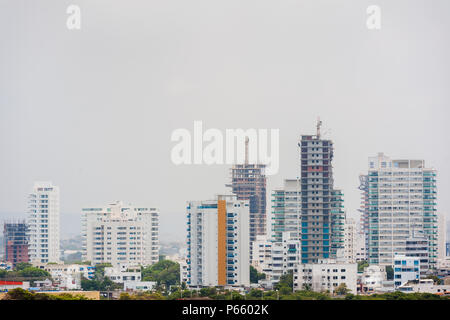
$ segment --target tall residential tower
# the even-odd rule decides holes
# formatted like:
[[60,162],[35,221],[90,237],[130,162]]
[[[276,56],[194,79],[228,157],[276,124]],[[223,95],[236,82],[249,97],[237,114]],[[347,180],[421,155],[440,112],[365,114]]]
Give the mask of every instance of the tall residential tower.
[[369,264],[393,265],[395,254],[402,255],[407,255],[407,239],[413,236],[413,231],[420,231],[428,240],[428,245],[430,269],[434,269],[436,264],[438,240],[436,202],[436,171],[432,168],[426,168],[424,160],[411,160],[405,159],[393,160],[380,152],[377,156],[369,158],[368,179],[368,201],[369,223],[368,227],[369,247]]
[[124,205],[122,201],[117,201],[106,206],[100,207],[82,208],[82,215],[83,259],[91,262],[95,265],[101,263],[110,263],[115,266],[123,264],[126,265],[151,265],[159,261],[159,211],[155,208],[141,207],[137,207],[130,205]]
[[345,214],[343,208],[343,195],[341,191],[334,189],[332,169],[333,149],[333,144],[331,140],[320,139],[320,120],[317,125],[317,135],[303,135],[298,145],[300,149],[300,178],[285,180],[283,189],[274,190],[272,194],[273,221],[272,226],[272,241],[281,241],[283,232],[289,232],[291,238],[301,240],[301,253],[302,263],[316,263],[320,260],[335,257],[338,249],[344,249],[344,232]]
[[59,187],[55,186],[50,182],[36,182],[32,191],[29,195],[28,202],[28,208],[29,214],[28,218],[29,246],[29,253],[30,261],[40,263],[59,262],[60,256],[60,222]]
[[187,262],[187,272],[188,280],[187,284],[191,287],[220,286],[246,286],[250,285],[249,240],[249,205],[247,200],[237,200],[236,195],[218,195],[215,200],[197,201],[190,201],[187,205],[187,245],[188,249]]
[[29,262],[28,243],[27,226],[25,222],[6,222],[4,225],[4,230],[3,235],[5,255],[5,261],[12,263],[13,267],[18,263]]

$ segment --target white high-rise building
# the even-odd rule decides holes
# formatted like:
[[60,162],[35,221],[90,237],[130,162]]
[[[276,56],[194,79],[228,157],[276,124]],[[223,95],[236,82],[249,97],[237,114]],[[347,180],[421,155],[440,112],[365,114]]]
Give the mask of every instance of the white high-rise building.
[[191,287],[220,286],[228,287],[233,286],[250,286],[250,273],[249,256],[250,252],[249,217],[249,200],[237,200],[236,195],[218,195],[215,200],[199,201],[190,201],[187,205],[187,245],[188,249],[187,260],[188,279],[187,284]]
[[436,171],[431,168],[426,168],[424,160],[393,160],[380,152],[377,157],[369,157],[368,182],[368,218],[369,260],[369,264],[392,265],[395,254],[406,254],[406,241],[412,234],[413,230],[421,231],[428,239],[430,270],[435,268],[437,257],[438,241],[436,197]]
[[358,232],[356,236],[356,262],[365,261],[367,261],[368,260],[367,255],[367,239],[365,235],[361,233]]
[[57,263],[60,259],[60,220],[59,187],[55,186],[50,182],[35,182],[33,190],[29,195],[28,200],[28,218],[27,222],[29,227],[29,252],[30,262],[35,263],[47,263],[52,262]]
[[357,255],[357,235],[356,224],[355,220],[351,218],[347,218],[345,223],[344,226],[344,258],[347,263],[355,263],[356,261]]
[[271,284],[271,286],[278,282],[279,282],[281,276],[290,272],[294,273],[301,260],[301,240],[292,239],[289,232],[282,232],[282,240],[274,242],[264,237],[259,237],[253,244],[253,254],[252,264],[258,271],[266,274],[266,282]]
[[130,205],[124,205],[121,200],[103,207],[82,208],[83,261],[91,261],[93,265],[101,263],[110,263],[114,266],[121,265],[151,265],[159,261],[159,211],[155,208],[141,207],[137,207]]
[[438,239],[437,254],[437,258],[442,260],[446,258],[446,241],[447,227],[445,215],[441,214],[438,214],[438,228],[437,226],[438,234]]

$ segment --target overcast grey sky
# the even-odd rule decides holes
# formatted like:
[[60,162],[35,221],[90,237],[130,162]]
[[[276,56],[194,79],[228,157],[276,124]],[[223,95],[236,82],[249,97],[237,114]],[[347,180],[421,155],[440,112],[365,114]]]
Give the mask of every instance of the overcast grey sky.
[[[334,173],[336,187],[344,189],[347,214],[355,217],[359,204],[358,175],[367,169],[367,158],[381,151],[394,158],[419,158],[438,170],[438,209],[450,218],[450,162],[449,139],[450,67],[449,58],[450,2],[446,0],[333,1],[262,0],[68,1],[46,1],[0,0],[0,218],[19,216],[26,211],[26,198],[35,180],[50,180],[60,187],[62,229],[64,233],[78,233],[80,229],[79,215],[82,207],[100,205],[119,199],[138,205],[159,207],[161,212],[161,233],[164,240],[183,240],[185,236],[185,201],[196,199],[210,199],[214,194],[226,191],[225,184],[229,179],[229,166],[213,165],[174,166],[170,159],[172,131],[178,128],[193,130],[193,120],[202,120],[205,128],[276,128],[280,129],[280,171],[268,180],[269,191],[282,185],[283,178],[296,178],[298,170],[298,149],[296,144],[300,134],[314,134],[317,115],[322,118],[327,135],[335,144]],[[81,7],[81,30],[69,31],[66,27],[66,8],[70,3]],[[366,28],[366,8],[373,3],[381,7],[381,29],[374,31]]]

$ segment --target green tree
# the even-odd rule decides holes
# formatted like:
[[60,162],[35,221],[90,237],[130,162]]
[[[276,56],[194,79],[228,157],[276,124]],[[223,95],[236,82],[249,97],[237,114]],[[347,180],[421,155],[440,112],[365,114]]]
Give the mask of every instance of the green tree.
[[207,287],[209,288],[204,288],[200,289],[200,296],[203,297],[214,297],[217,293],[216,288],[214,287]]
[[347,295],[350,291],[347,287],[345,283],[341,283],[334,291],[337,295],[344,296],[342,295]]
[[280,278],[279,282],[275,285],[275,289],[280,290],[281,293],[282,288],[287,288],[291,290],[288,292],[292,292],[293,288],[293,275],[292,271],[289,271],[289,272],[280,276]]
[[102,263],[100,264],[96,264],[95,266],[95,270],[94,277],[98,279],[102,279],[104,276],[104,269],[107,267],[112,267],[112,264],[110,263]]
[[258,283],[258,281],[266,278],[266,275],[264,273],[260,273],[252,266],[250,266],[250,282],[253,283]]
[[247,294],[247,298],[251,300],[254,299],[258,299],[262,298],[263,294],[263,291],[259,289],[253,289],[255,288],[251,289],[249,293]]
[[393,280],[394,278],[394,271],[392,267],[393,266],[386,266],[386,270],[387,280]]
[[169,288],[170,286],[179,284],[180,274],[180,267],[178,263],[168,260],[163,260],[158,262],[153,265],[143,268],[142,269],[142,277],[143,281],[156,281],[158,285],[163,285]]
[[369,265],[368,261],[364,260],[363,261],[359,261],[357,264],[358,272],[362,272],[365,270],[363,269],[369,266]]
[[60,294],[56,295],[51,295],[43,293],[37,293],[28,291],[21,288],[14,288],[16,289],[9,290],[3,298],[3,300],[90,300],[82,295],[74,295],[67,293]]
[[438,277],[439,276],[433,275],[429,275],[425,278],[428,279],[432,279],[434,284],[437,285],[439,285],[443,283],[443,280]]
[[5,278],[7,276],[8,272],[6,270],[0,269],[0,278]]
[[19,271],[19,275],[22,277],[36,278],[47,277],[51,277],[50,273],[42,269],[34,267],[30,266],[32,267],[26,267],[22,269]]
[[19,262],[21,263],[17,263],[14,269],[16,271],[20,271],[26,268],[33,267],[32,264],[23,262]]

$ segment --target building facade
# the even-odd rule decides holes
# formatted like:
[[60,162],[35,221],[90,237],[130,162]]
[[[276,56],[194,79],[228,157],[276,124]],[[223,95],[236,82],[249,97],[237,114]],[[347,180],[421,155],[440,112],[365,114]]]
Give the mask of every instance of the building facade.
[[314,291],[319,292],[329,291],[330,293],[334,293],[335,289],[343,283],[352,294],[357,294],[357,264],[355,263],[351,264],[338,262],[331,259],[322,260],[317,263],[311,264],[302,264],[298,265],[297,273],[294,274],[294,290],[303,290],[308,288]]
[[437,235],[437,259],[445,259],[446,255],[447,255],[446,250],[446,245],[447,227],[446,218],[444,214],[440,213],[437,217],[437,224],[438,222],[437,230],[438,234]]
[[418,281],[420,278],[420,259],[417,257],[408,257],[405,255],[395,255],[394,260],[394,285],[396,288],[402,285],[407,283],[409,281]]
[[420,277],[425,278],[429,273],[429,266],[430,268],[429,260],[429,256],[428,237],[424,236],[422,232],[417,231],[413,231],[411,236],[406,240],[406,252],[405,256],[409,257],[418,258],[420,263]]
[[258,271],[266,274],[266,282],[272,286],[278,282],[281,276],[290,272],[294,273],[301,260],[301,243],[299,240],[290,238],[289,233],[285,231],[282,236],[282,241],[273,242],[269,239],[259,238],[253,243],[254,257],[253,256],[252,264]]
[[13,268],[18,263],[29,263],[28,240],[28,228],[25,222],[8,222],[4,224],[3,236],[4,246],[4,251],[5,253],[4,260],[11,263]]
[[60,203],[59,187],[55,186],[50,182],[35,182],[33,190],[29,195],[28,200],[28,208],[29,214],[27,222],[28,227],[29,247],[28,245],[29,257],[31,262],[45,263],[52,262],[56,263],[60,261]]
[[257,236],[266,235],[266,185],[265,164],[250,164],[248,157],[248,145],[249,141],[246,137],[246,143],[245,164],[234,164],[231,169],[231,183],[226,186],[231,187],[231,192],[237,196],[237,200],[249,200],[250,224],[250,260],[252,256],[252,244],[256,239]]
[[83,277],[90,280],[94,278],[95,271],[95,267],[89,265],[71,264],[46,264],[38,263],[33,266],[49,272],[53,280],[52,285],[56,287],[61,290],[81,290],[81,281]]
[[351,218],[347,218],[344,227],[344,248],[343,252],[345,261],[349,263],[355,263],[357,259],[357,237],[356,222]]
[[141,207],[137,207],[130,205],[124,205],[121,200],[103,207],[82,208],[83,261],[91,261],[93,265],[101,263],[111,263],[113,266],[123,264],[144,265],[151,265],[159,261],[159,211],[155,208]]
[[214,200],[198,201],[190,201],[187,205],[187,266],[188,278],[187,283],[189,287],[228,286],[248,286],[250,282],[249,265],[250,267],[249,207],[249,200],[238,200],[235,195],[218,195]]
[[421,230],[428,239],[429,250],[430,268],[434,269],[436,264],[438,239],[437,233],[436,192],[436,171],[431,168],[426,168],[423,160],[392,160],[380,152],[378,156],[369,158],[368,182],[369,239],[369,264],[393,265],[394,254],[406,254],[406,241],[411,234],[412,230]]
[[374,265],[370,265],[365,267],[362,275],[361,276],[361,293],[372,293],[384,291],[384,283],[387,282],[387,274],[384,266]]
[[368,175],[360,174],[359,179],[360,183],[358,188],[361,192],[361,200],[360,209],[357,210],[360,212],[360,218],[358,231],[358,235],[359,243],[358,245],[360,253],[359,260],[368,260],[368,254],[369,232],[369,179]]
[[320,260],[335,257],[337,250],[344,247],[344,233],[345,213],[343,209],[343,195],[341,191],[334,188],[332,168],[333,150],[333,144],[331,140],[325,140],[320,137],[320,123],[319,121],[316,135],[303,135],[298,145],[300,149],[300,179],[285,180],[283,189],[273,190],[272,197],[272,238],[274,242],[281,241],[283,232],[288,232],[291,239],[302,240],[301,257],[302,263],[316,263]]

